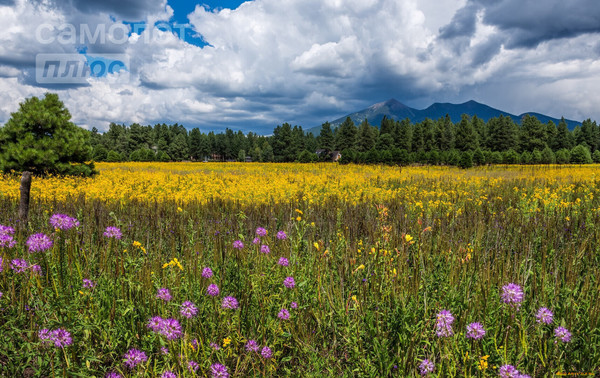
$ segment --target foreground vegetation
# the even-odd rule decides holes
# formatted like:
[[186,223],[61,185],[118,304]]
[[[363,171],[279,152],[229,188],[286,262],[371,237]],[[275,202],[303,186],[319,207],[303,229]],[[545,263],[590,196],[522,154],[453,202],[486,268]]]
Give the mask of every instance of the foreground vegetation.
[[533,377],[566,372],[599,373],[599,363],[600,189],[595,167],[499,167],[468,170],[419,167],[400,168],[317,165],[202,164],[128,164],[98,164],[98,178],[34,179],[32,211],[28,227],[16,219],[17,179],[4,175],[0,181],[0,286],[1,328],[0,372],[7,376],[104,376],[111,373],[127,376],[245,376],[414,376],[430,372],[435,376],[495,376],[508,373],[511,366]]

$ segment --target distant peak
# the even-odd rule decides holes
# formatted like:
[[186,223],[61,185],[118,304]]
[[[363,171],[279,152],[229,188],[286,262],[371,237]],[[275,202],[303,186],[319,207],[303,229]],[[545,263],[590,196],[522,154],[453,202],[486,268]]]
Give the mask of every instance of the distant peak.
[[407,106],[397,100],[393,98],[386,101],[377,103],[371,106],[370,108],[374,109],[378,109],[383,107],[387,107],[391,109],[406,108],[407,108]]

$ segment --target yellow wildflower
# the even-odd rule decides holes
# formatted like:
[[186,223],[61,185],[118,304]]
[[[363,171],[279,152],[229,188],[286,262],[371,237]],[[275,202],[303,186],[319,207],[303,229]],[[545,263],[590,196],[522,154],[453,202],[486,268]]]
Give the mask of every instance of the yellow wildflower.
[[478,365],[478,369],[481,371],[485,371],[488,367],[488,363],[487,360],[489,357],[489,355],[486,355],[481,357]]

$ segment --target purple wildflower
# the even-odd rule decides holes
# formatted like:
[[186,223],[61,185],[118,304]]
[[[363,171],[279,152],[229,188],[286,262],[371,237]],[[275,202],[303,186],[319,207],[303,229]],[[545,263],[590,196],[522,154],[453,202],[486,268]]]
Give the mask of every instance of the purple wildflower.
[[11,262],[11,269],[16,273],[21,273],[25,272],[25,270],[29,268],[29,266],[28,262],[22,259],[13,259]]
[[290,276],[290,277],[285,278],[283,282],[283,285],[288,288],[291,289],[295,287],[295,282],[294,278]]
[[283,231],[279,231],[276,235],[277,239],[282,240],[286,240],[287,238],[287,234]]
[[43,329],[38,332],[38,336],[40,340],[44,344],[49,344],[51,341],[52,334],[50,330],[48,329]]
[[169,289],[165,288],[160,288],[157,293],[156,298],[167,302],[171,300],[172,298]]
[[423,376],[427,375],[433,372],[435,367],[433,362],[429,361],[428,359],[423,359],[419,366],[419,368],[420,374]]
[[244,248],[244,245],[242,241],[241,240],[237,240],[233,242],[233,248],[240,250]]
[[135,349],[131,349],[123,356],[124,362],[124,363],[128,368],[133,369],[138,365],[147,361],[147,357],[145,353],[145,352]]
[[33,274],[41,275],[41,267],[39,265],[35,264],[36,265],[31,265],[30,268]]
[[270,249],[268,245],[261,245],[260,250],[261,252],[265,254],[269,254],[270,253]]
[[523,301],[524,295],[522,288],[518,285],[514,283],[510,283],[502,287],[502,292],[501,297],[503,302],[515,307],[518,309]]
[[485,334],[486,332],[482,325],[478,322],[475,322],[468,325],[467,324],[467,328],[466,337],[471,339],[478,340],[482,338]]
[[103,235],[108,238],[122,239],[122,234],[120,228],[110,226],[106,228],[104,233]]
[[557,338],[563,342],[567,343],[571,341],[572,334],[565,328],[560,326],[555,329],[554,333],[556,338]]
[[220,346],[216,343],[212,342],[208,344],[210,345],[209,346],[215,350],[220,350]]
[[260,239],[259,237],[255,237],[253,240],[253,244],[255,245],[259,244],[261,240]]
[[292,309],[296,309],[298,308],[298,304],[295,302],[291,302],[290,308],[291,307]]
[[49,236],[42,233],[37,233],[39,234],[34,234],[30,236],[26,242],[30,253],[46,251],[52,247],[53,243]]
[[270,348],[266,346],[264,347],[263,347],[261,351],[261,356],[262,354],[263,358],[268,359],[272,357],[272,352]]
[[211,374],[212,378],[228,378],[229,374],[226,366],[223,365],[218,363],[216,363],[210,366]]
[[3,270],[4,265],[4,261],[2,257],[0,257],[0,272],[4,271]]
[[238,308],[238,302],[236,298],[231,296],[229,296],[224,298],[223,299],[222,304],[222,308],[227,309],[234,309],[234,310]]
[[96,283],[95,283],[89,279],[83,279],[83,288],[92,289],[96,286]]
[[63,214],[55,214],[50,217],[49,222],[51,226],[55,229],[59,229],[65,231],[75,227],[78,227],[80,224],[78,220],[67,215]]
[[220,291],[219,290],[218,286],[216,284],[212,284],[207,287],[207,294],[214,297],[218,296]]
[[2,298],[3,294],[4,293],[0,292],[0,300]]
[[193,361],[189,361],[188,364],[188,368],[190,372],[196,372],[199,368],[199,364],[197,362]]
[[543,307],[538,310],[538,311],[536,315],[536,319],[538,323],[552,324],[553,320],[553,314],[548,308],[544,307]]
[[146,326],[153,331],[158,333],[164,336],[169,340],[173,340],[178,338],[181,336],[182,332],[180,323],[175,319],[164,319],[158,316],[150,318]]
[[163,346],[164,347],[159,348],[161,349],[161,354],[165,355],[165,356],[169,354],[169,350],[168,348]]
[[158,332],[164,336],[169,340],[174,340],[179,338],[182,334],[182,329],[180,323],[175,319],[164,319],[162,323],[161,327]]
[[499,372],[499,377],[506,378],[518,378],[520,374],[519,373],[519,372],[514,366],[510,365],[504,365],[500,367]]
[[290,314],[288,310],[284,308],[282,309],[281,309],[277,316],[278,316],[279,319],[283,320],[287,320],[290,318]]
[[265,228],[259,227],[256,230],[256,235],[260,237],[263,237],[267,235],[267,230]]
[[170,371],[165,371],[161,376],[161,378],[177,378],[177,375],[174,373]]
[[0,247],[13,248],[16,244],[16,243],[11,235],[15,234],[15,229],[9,226],[0,225]]
[[64,348],[64,347],[72,344],[72,341],[71,334],[67,331],[63,329],[59,328],[59,329],[52,331],[50,339],[53,342],[56,347]]
[[289,265],[289,260],[287,258],[283,257],[281,257],[278,262],[279,265],[286,267]]
[[122,376],[118,373],[114,372],[110,372],[106,374],[105,378],[122,378]]
[[185,317],[187,318],[191,318],[195,316],[198,312],[198,311],[197,307],[193,303],[189,301],[184,301],[181,307],[180,314]]
[[157,332],[162,328],[162,326],[164,319],[158,316],[157,316],[150,318],[150,319],[147,324],[147,327],[152,330],[152,331]]
[[8,226],[0,225],[0,235],[12,235],[15,233],[15,229],[12,227]]
[[16,242],[11,235],[5,234],[0,234],[0,248],[13,248],[16,244]]
[[212,277],[213,276],[213,272],[210,267],[205,267],[202,271],[202,277],[207,279]]
[[449,337],[453,335],[452,324],[454,322],[454,318],[451,313],[447,310],[442,310],[437,314],[436,333],[438,337]]
[[251,339],[246,343],[245,348],[247,352],[258,352],[259,348],[259,346],[255,340]]

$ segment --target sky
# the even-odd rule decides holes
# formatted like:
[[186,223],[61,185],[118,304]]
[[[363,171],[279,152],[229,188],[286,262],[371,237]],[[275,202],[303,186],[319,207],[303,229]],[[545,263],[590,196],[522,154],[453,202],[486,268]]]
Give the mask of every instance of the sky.
[[0,125],[6,122],[25,98],[57,92],[79,126],[106,131],[111,122],[130,124],[180,123],[190,129],[197,126],[204,132],[230,129],[269,135],[275,126],[287,122],[307,129],[392,98],[414,108],[424,108],[435,102],[463,103],[471,99],[514,114],[533,112],[580,121],[589,118],[600,121],[600,6],[596,0],[255,0],[246,2],[231,0],[189,1],[179,0],[0,0]]

